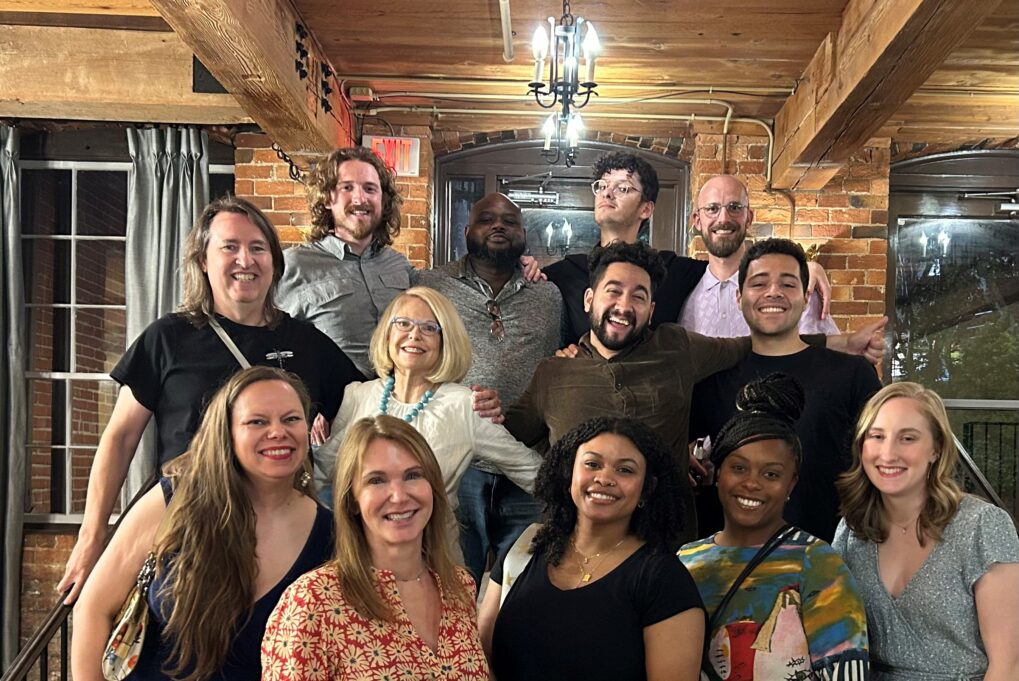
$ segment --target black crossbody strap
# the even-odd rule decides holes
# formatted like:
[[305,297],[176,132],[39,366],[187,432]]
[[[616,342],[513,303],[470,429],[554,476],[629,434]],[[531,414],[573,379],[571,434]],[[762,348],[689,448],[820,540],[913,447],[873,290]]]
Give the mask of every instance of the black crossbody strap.
[[718,621],[733,597],[745,580],[761,562],[790,536],[797,531],[796,526],[786,525],[778,529],[757,552],[733,583],[710,618],[705,638],[705,647],[709,643],[711,635]]

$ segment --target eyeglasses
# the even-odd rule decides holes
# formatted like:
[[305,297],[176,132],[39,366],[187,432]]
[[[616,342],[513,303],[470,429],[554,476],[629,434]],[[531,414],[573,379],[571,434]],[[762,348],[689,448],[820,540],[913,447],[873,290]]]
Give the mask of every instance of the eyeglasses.
[[591,188],[594,195],[602,193],[607,189],[611,188],[613,194],[617,194],[621,196],[626,196],[632,192],[639,192],[637,188],[629,184],[620,182],[612,185],[603,180],[598,180],[591,183]]
[[401,332],[409,332],[416,326],[425,336],[433,336],[441,333],[441,327],[439,323],[431,320],[416,320],[405,317],[395,317],[391,319],[391,325]]
[[501,315],[501,310],[498,303],[494,300],[488,300],[486,306],[488,313],[492,318],[492,322],[490,328],[490,332],[493,337],[498,340],[503,340],[505,337],[505,327]]
[[741,214],[747,209],[748,205],[737,202],[730,202],[726,204],[711,203],[696,210],[701,211],[708,216],[713,218],[718,216],[723,208],[731,215],[736,215]]

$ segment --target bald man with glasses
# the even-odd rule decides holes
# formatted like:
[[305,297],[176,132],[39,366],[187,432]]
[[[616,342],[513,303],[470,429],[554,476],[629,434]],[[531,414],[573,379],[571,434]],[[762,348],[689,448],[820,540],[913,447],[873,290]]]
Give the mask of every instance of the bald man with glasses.
[[[754,217],[746,186],[732,175],[719,175],[708,180],[699,191],[691,226],[701,236],[708,254],[707,267],[683,305],[678,322],[689,330],[712,337],[739,337],[749,335],[750,330],[737,302],[738,283],[737,278],[740,262],[747,248],[746,238]],[[808,301],[799,323],[800,333],[834,335],[840,332],[829,315],[820,292],[808,289]],[[822,283],[825,292],[831,291],[820,265],[810,263],[815,268],[810,277]]]

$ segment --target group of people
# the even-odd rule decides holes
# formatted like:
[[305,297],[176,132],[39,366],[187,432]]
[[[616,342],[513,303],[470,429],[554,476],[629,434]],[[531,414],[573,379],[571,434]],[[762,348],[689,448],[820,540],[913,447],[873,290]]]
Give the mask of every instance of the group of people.
[[[94,461],[82,529],[60,586],[75,607],[72,667],[75,679],[101,679],[100,657],[115,615],[151,550],[156,556],[147,641],[131,679],[516,678],[709,679],[1005,679],[1019,666],[1019,542],[1007,513],[962,493],[951,479],[957,456],[943,405],[935,394],[911,383],[882,386],[869,362],[881,358],[883,320],[844,337],[825,316],[827,279],[795,243],[779,239],[745,242],[753,217],[746,188],[731,175],[710,179],[698,194],[692,220],[709,253],[706,262],[654,250],[638,239],[659,192],[654,169],[635,154],[609,154],[598,161],[592,187],[602,242],[588,255],[572,255],[538,273],[526,255],[522,209],[500,193],[483,197],[470,211],[464,258],[437,270],[417,271],[390,246],[401,225],[395,176],[370,150],[351,147],[322,158],[308,180],[313,230],[307,243],[282,252],[276,233],[256,207],[234,196],[212,202],[192,229],[184,258],[184,305],[145,329],[112,373],[121,391]],[[155,416],[160,480],[130,511],[104,551],[106,524],[141,433]],[[492,569],[479,610],[478,588]]]

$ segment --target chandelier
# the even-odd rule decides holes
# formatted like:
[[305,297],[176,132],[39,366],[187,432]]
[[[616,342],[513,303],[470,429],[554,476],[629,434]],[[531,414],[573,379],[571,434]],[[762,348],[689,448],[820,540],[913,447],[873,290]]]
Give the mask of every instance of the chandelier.
[[[532,51],[534,59],[534,72],[532,80],[528,85],[528,92],[543,109],[557,109],[546,120],[542,130],[545,137],[543,156],[548,163],[555,164],[562,158],[567,167],[573,166],[584,123],[577,111],[586,106],[597,87],[594,77],[595,61],[600,49],[597,33],[591,23],[571,14],[569,0],[563,0],[563,13],[557,25],[554,17],[548,17],[549,29],[547,35],[543,26],[536,28],[532,42]],[[587,27],[583,41],[580,40],[580,31],[585,22]],[[583,81],[581,81],[581,50],[583,54]],[[546,58],[548,59],[547,80],[544,76]]]

